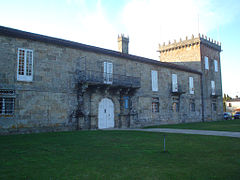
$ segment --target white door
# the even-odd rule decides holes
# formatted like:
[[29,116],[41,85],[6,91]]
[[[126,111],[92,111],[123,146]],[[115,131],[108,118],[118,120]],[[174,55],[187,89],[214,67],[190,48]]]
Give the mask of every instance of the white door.
[[108,128],[113,128],[114,126],[114,106],[113,102],[109,99],[107,98],[105,98],[101,100],[99,104],[98,113],[98,127],[99,129]]

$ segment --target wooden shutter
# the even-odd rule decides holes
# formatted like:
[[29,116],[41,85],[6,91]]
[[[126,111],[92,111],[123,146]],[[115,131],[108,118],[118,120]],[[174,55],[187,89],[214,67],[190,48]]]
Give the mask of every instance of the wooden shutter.
[[104,83],[107,83],[107,62],[104,62],[103,73]]
[[172,74],[172,92],[178,92],[178,88],[177,79],[177,74]]
[[207,69],[208,71],[209,67],[208,58],[209,57],[205,56],[205,69]]
[[158,72],[154,70],[151,71],[152,75],[152,91],[158,91]]
[[193,77],[189,77],[189,92],[190,94],[194,94],[194,88]]
[[107,63],[107,69],[108,79],[108,83],[111,84],[113,80],[113,74],[112,76],[113,72],[113,64],[111,63]]
[[211,85],[212,95],[215,95],[215,81],[211,81]]

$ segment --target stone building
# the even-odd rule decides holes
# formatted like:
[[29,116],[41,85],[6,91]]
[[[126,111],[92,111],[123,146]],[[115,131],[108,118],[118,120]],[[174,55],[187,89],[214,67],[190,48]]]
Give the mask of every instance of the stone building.
[[221,44],[205,36],[199,34],[197,37],[192,36],[189,40],[187,36],[185,41],[181,40],[181,38],[179,42],[170,43],[167,45],[159,45],[160,61],[165,62],[170,62],[179,65],[183,65],[203,73],[200,82],[202,90],[201,92],[202,102],[202,112],[203,119],[207,121],[212,120],[222,119],[223,113],[222,85],[221,76],[220,54],[221,50]]
[[238,111],[240,111],[240,98],[236,97],[237,98],[231,99],[226,101],[226,112],[231,112],[233,114]]
[[202,37],[198,37],[159,47],[160,61],[128,54],[128,48],[129,38],[118,36],[119,52],[61,39],[40,35],[0,26],[0,133],[9,133],[34,132],[83,129],[99,129],[112,127],[121,128],[129,128],[163,124],[207,121],[221,119],[223,110],[222,99],[220,59],[221,45]]

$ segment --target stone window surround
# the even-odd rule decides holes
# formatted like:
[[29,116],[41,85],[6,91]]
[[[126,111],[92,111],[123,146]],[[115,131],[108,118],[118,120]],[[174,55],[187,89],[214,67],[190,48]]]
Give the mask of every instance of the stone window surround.
[[155,113],[159,112],[159,98],[157,97],[153,97],[152,100],[152,112]]
[[178,97],[174,97],[173,99],[172,97],[172,111],[175,112],[179,112],[180,108],[180,101]]

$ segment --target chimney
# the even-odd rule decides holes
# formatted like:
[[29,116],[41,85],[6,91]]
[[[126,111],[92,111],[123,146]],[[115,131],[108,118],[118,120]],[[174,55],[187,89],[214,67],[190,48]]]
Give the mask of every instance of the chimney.
[[119,52],[121,52],[127,54],[128,54],[128,49],[129,37],[124,37],[124,35],[122,34],[119,36],[118,34],[118,48]]

